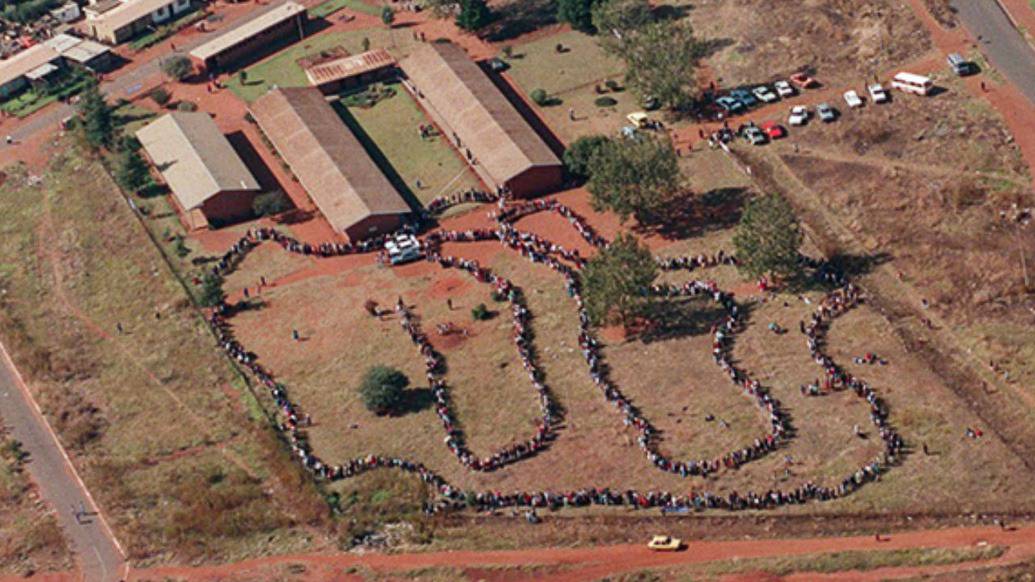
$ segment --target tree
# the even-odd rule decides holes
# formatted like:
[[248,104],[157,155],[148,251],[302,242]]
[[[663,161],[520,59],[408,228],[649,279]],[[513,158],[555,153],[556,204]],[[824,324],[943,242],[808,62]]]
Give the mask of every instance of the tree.
[[548,94],[543,88],[537,88],[530,92],[530,97],[534,103],[540,106],[545,106],[550,102],[550,98]]
[[648,136],[640,136],[636,138],[609,140],[601,144],[596,154],[589,159],[589,180],[587,184],[593,207],[598,210],[610,209],[618,214],[623,222],[633,215],[640,224],[651,224],[659,218],[666,205],[682,186],[682,178],[674,151],[669,143]]
[[794,274],[799,266],[799,249],[803,241],[803,234],[794,211],[784,198],[778,195],[767,195],[752,199],[745,207],[733,240],[740,269],[754,277],[770,274],[786,276]]
[[579,180],[585,180],[589,178],[591,160],[595,157],[610,139],[600,134],[581,137],[574,141],[565,151],[563,155],[563,162],[570,177]]
[[136,192],[148,184],[150,177],[148,166],[135,148],[124,146],[119,152],[115,165],[114,176],[117,183],[125,190],[131,192]]
[[593,257],[581,272],[583,296],[587,313],[594,325],[604,325],[616,323],[627,325],[631,319],[647,313],[653,301],[646,291],[657,276],[657,266],[648,248],[640,243],[636,237],[630,234],[620,234],[611,244]]
[[594,3],[592,11],[592,25],[598,32],[598,41],[606,51],[616,54],[621,55],[624,47],[624,40],[655,20],[650,4],[645,0],[606,0]]
[[161,69],[168,77],[177,81],[182,81],[192,74],[193,70],[193,65],[190,59],[183,55],[176,54],[164,59],[161,63]]
[[272,191],[257,195],[253,200],[252,208],[255,216],[268,216],[278,214],[290,208],[290,204],[287,198],[283,192],[279,190]]
[[223,281],[221,277],[212,273],[206,273],[202,279],[202,286],[199,301],[203,307],[215,307],[221,304],[225,301],[226,297],[223,287]]
[[592,20],[592,10],[596,4],[600,4],[602,0],[558,0],[557,5],[557,17],[559,21],[571,24],[572,28],[587,34],[591,34],[596,32]]
[[475,31],[480,29],[487,25],[492,19],[492,14],[487,4],[486,0],[460,0],[459,4],[460,10],[455,23],[462,29],[469,31]]
[[649,23],[624,36],[621,43],[620,53],[626,64],[626,81],[642,98],[653,97],[662,105],[674,110],[683,110],[691,105],[697,88],[697,72],[698,60],[703,54],[703,44],[696,38],[690,25],[684,21],[662,21]]
[[379,415],[397,412],[404,399],[404,390],[409,384],[409,379],[401,372],[393,368],[382,366],[375,366],[368,369],[361,382],[359,389],[360,395],[367,409]]
[[99,147],[111,144],[114,137],[114,125],[112,109],[100,93],[97,82],[94,80],[89,82],[81,94],[78,106],[78,111],[83,123],[83,129],[87,142],[94,147]]
[[389,6],[383,6],[381,13],[381,20],[386,26],[391,27],[394,22],[395,18],[395,12],[393,8]]

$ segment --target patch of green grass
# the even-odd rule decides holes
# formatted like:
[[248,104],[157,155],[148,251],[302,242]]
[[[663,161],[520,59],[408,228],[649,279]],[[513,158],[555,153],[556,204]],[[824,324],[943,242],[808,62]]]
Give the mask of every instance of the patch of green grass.
[[79,93],[86,85],[88,80],[85,76],[71,75],[61,85],[44,93],[38,93],[35,89],[31,89],[5,102],[0,108],[10,114],[23,118],[60,99],[66,98]]
[[345,8],[358,12],[375,16],[380,16],[380,9],[364,2],[363,0],[327,0],[308,10],[310,18],[325,18]]
[[225,83],[234,93],[247,102],[251,102],[264,94],[274,85],[281,87],[305,87],[310,85],[304,70],[297,62],[305,57],[318,55],[322,52],[341,46],[352,54],[357,54],[363,51],[363,38],[369,39],[371,48],[383,48],[397,58],[407,55],[416,44],[408,32],[381,28],[344,31],[332,31],[312,36],[281,51],[276,54],[245,69],[246,82],[242,84],[240,75],[234,75]]
[[[606,54],[593,37],[573,31],[547,37],[514,47],[515,58],[509,59],[510,68],[507,74],[518,83],[526,94],[537,88],[543,89],[550,95],[564,96],[567,92],[585,88],[592,94],[593,85],[609,78],[619,78],[624,72],[624,63]],[[555,50],[556,44],[561,44],[567,49],[562,54]]]
[[[424,204],[439,195],[479,186],[479,181],[448,143],[448,137],[440,136],[421,139],[418,128],[422,124],[430,124],[428,120],[419,109],[413,98],[401,85],[396,85],[394,96],[381,100],[371,107],[349,106],[346,110],[367,138],[368,149],[376,149],[373,156],[389,166],[388,176],[395,175],[408,193]],[[416,186],[419,179],[421,187]]]

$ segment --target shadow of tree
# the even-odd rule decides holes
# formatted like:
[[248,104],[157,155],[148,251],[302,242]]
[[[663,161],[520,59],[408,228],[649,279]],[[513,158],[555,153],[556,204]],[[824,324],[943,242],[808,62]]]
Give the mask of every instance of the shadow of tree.
[[393,416],[402,416],[408,414],[415,414],[431,407],[434,401],[434,397],[432,391],[428,388],[417,388],[404,390],[398,408],[394,411]]
[[731,227],[739,222],[742,210],[747,197],[747,189],[742,187],[716,188],[697,196],[688,191],[677,196],[666,207],[664,215],[655,223],[640,229],[653,232],[671,240],[680,240]]
[[676,297],[664,299],[654,302],[645,314],[654,324],[638,334],[638,339],[644,344],[676,338],[694,336],[709,332],[712,325],[721,319],[724,314],[722,307],[701,298]]
[[484,37],[489,41],[496,42],[510,40],[543,27],[556,24],[557,0],[515,0],[497,8],[497,20],[486,29]]

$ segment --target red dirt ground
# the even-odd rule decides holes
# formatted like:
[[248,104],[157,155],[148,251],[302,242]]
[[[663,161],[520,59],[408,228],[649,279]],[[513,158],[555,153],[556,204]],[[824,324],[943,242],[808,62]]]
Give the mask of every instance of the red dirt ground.
[[[168,577],[180,580],[211,581],[228,579],[260,579],[273,575],[291,563],[303,565],[306,571],[298,580],[346,580],[343,569],[359,565],[383,574],[430,567],[441,567],[481,569],[490,566],[520,566],[534,564],[559,570],[537,573],[538,580],[595,580],[604,576],[648,568],[663,568],[737,559],[761,558],[847,551],[883,551],[916,548],[967,548],[982,543],[1009,546],[1009,550],[1000,558],[971,564],[970,567],[1012,564],[1035,556],[1035,526],[1026,526],[1012,531],[982,527],[910,532],[886,536],[880,542],[871,536],[788,539],[783,540],[691,541],[689,550],[675,553],[652,553],[642,545],[628,545],[570,549],[547,548],[511,551],[459,552],[437,552],[410,554],[354,554],[279,556],[217,566],[199,567],[162,567],[131,571],[128,580],[164,579]],[[847,572],[819,577],[814,574],[794,575],[789,580],[874,580],[960,570],[968,565],[927,567],[889,568],[867,572]],[[501,580],[509,574],[501,572]],[[672,535],[679,535],[677,526]]]

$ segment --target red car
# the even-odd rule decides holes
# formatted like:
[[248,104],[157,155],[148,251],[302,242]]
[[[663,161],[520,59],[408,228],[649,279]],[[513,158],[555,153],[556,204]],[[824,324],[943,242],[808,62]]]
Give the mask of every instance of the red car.
[[764,133],[771,139],[779,139],[786,137],[787,133],[784,127],[774,121],[766,121],[759,126]]
[[806,73],[800,72],[801,73],[796,73],[790,76],[790,81],[800,89],[808,89],[818,87],[819,85],[818,81],[813,78]]

